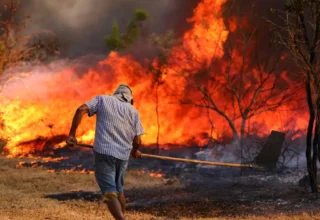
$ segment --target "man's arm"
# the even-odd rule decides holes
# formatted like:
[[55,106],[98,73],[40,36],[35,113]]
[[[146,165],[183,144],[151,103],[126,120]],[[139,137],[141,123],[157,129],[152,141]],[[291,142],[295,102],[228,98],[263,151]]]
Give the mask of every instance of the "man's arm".
[[72,125],[70,130],[68,139],[67,140],[67,144],[76,144],[77,142],[76,137],[75,139],[76,131],[81,121],[84,114],[88,114],[89,113],[89,109],[87,105],[85,104],[83,104],[77,109],[73,118]]
[[141,144],[141,135],[136,135],[134,139],[132,144],[133,146],[132,150],[131,151],[131,156],[135,158],[137,158],[141,157],[141,152],[137,150],[140,148]]
[[136,135],[134,138],[133,143],[132,142],[133,147],[131,152],[131,156],[134,158],[140,158],[141,156],[141,152],[137,150],[140,148],[141,144],[141,135],[145,134],[144,133],[144,132],[140,118],[139,113],[138,115],[138,111],[135,116],[135,124],[134,128]]

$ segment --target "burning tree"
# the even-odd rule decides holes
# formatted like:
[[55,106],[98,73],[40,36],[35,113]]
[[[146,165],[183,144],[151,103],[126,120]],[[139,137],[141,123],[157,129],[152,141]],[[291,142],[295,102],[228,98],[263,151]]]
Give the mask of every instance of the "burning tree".
[[[160,122],[159,119],[159,88],[164,82],[163,77],[167,72],[168,59],[169,57],[171,48],[175,45],[175,36],[174,31],[170,30],[166,34],[162,35],[151,34],[151,40],[156,48],[158,54],[154,61],[149,62],[148,72],[152,74],[153,82],[152,80],[152,85],[155,89],[156,97],[155,103],[156,105],[155,109],[157,121],[157,134],[156,145],[157,153],[159,153]],[[146,20],[149,16],[148,13],[142,10],[136,10],[134,15],[132,19],[128,22],[125,33],[119,33],[119,28],[117,22],[114,22],[112,29],[112,35],[105,35],[105,43],[109,49],[114,51],[126,49],[130,46],[135,43],[140,34],[142,26],[142,22]]]
[[[55,56],[58,51],[57,38],[52,32],[50,35],[52,40],[42,37],[45,35],[38,34],[37,36],[27,35],[24,32],[27,26],[27,21],[31,16],[23,16],[19,10],[20,4],[20,0],[3,0],[0,6],[0,75],[1,79],[0,84],[0,90],[2,89],[2,85],[10,79],[11,74],[4,75],[4,73],[8,68],[16,65],[21,62],[38,60],[40,61],[44,61],[43,56],[38,56],[45,53],[47,58]],[[0,112],[0,140],[6,140],[6,129],[7,127],[2,119],[2,116]]]
[[272,9],[272,11],[278,14],[281,20],[281,24],[276,24],[275,22],[269,21],[275,29],[276,38],[278,43],[285,46],[291,53],[293,60],[302,71],[305,79],[305,86],[309,111],[309,119],[306,140],[306,155],[308,171],[312,192],[318,192],[317,181],[317,160],[320,159],[319,149],[320,137],[320,94],[319,61],[320,23],[320,2],[312,0],[289,0],[285,5],[285,10]]
[[[231,37],[225,38],[226,32],[221,32],[220,36],[216,36],[216,45],[214,50],[214,54],[201,54],[206,52],[203,46],[205,42],[197,36],[192,36],[192,48],[185,44],[179,54],[173,61],[175,67],[174,71],[185,79],[187,92],[181,100],[181,104],[190,104],[213,112],[217,115],[224,118],[232,131],[233,137],[240,147],[241,161],[243,158],[243,153],[244,139],[249,131],[247,127],[250,119],[269,111],[275,111],[280,107],[292,100],[294,92],[299,91],[293,87],[288,79],[288,73],[284,70],[283,62],[286,58],[282,56],[282,49],[271,48],[268,44],[269,50],[263,50],[258,46],[264,40],[255,27],[244,27],[235,21],[229,27],[229,33],[233,32],[237,29],[242,34],[234,39]],[[193,53],[196,47],[197,54]]]
[[175,35],[174,31],[170,30],[168,32],[161,36],[154,34],[152,35],[152,39],[158,51],[157,50],[158,54],[157,57],[154,61],[150,63],[149,67],[149,71],[152,75],[153,77],[153,81],[152,83],[154,87],[156,94],[156,108],[155,108],[157,120],[157,138],[156,142],[157,146],[157,153],[159,153],[159,139],[160,135],[159,106],[159,87],[164,84],[164,82],[163,78],[168,72],[168,61],[172,47],[174,46],[176,41],[175,39]]
[[[26,28],[26,20],[30,17],[17,18],[17,10],[19,6],[20,1],[11,0],[9,1],[2,1],[0,12],[0,76],[2,76],[7,67],[23,60],[28,57],[31,53],[31,49],[26,49],[26,45],[27,41],[25,37],[20,34],[25,26]],[[2,118],[0,114],[1,127],[0,125],[0,131],[3,131],[5,127],[4,120],[3,122]],[[6,139],[5,134],[1,134],[0,140]]]

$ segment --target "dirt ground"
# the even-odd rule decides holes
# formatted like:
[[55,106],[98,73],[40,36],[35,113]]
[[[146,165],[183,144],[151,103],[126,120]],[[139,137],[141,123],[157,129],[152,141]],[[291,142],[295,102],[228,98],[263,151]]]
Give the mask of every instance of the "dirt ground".
[[[206,183],[193,181],[189,183],[178,178],[168,179],[151,177],[145,174],[140,174],[135,170],[130,170],[126,177],[126,192],[128,203],[127,219],[222,219],[255,220],[276,219],[280,220],[299,219],[303,220],[320,219],[319,207],[320,201],[312,195],[297,187],[268,188],[262,187],[258,184],[249,183],[245,185],[241,183],[222,186],[210,185],[208,181],[216,182],[215,178],[209,177]],[[107,210],[106,205],[100,202],[100,198],[93,174],[63,173],[59,172],[51,173],[45,168],[16,168],[16,164],[23,159],[8,159],[0,156],[0,220],[11,219],[80,219],[112,219]]]

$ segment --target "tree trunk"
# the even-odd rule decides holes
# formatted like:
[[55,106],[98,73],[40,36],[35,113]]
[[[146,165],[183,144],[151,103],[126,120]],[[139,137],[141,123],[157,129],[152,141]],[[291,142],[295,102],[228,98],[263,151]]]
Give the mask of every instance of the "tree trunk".
[[[320,136],[320,93],[318,92],[318,94],[316,104],[316,124],[314,138],[314,142],[316,142],[317,146],[317,155],[319,163],[320,161],[320,154],[319,150]],[[319,92],[319,88],[317,88],[317,92],[318,90]],[[318,163],[316,162],[315,162],[316,164]],[[317,170],[317,167],[316,168]]]
[[315,179],[315,183],[314,184],[316,188],[316,191],[314,192],[318,192],[317,172],[317,164],[319,156],[319,145],[320,127],[320,98],[319,93],[317,98],[316,105],[316,119],[315,123],[316,123],[315,127],[313,143],[313,167]]
[[317,175],[317,170],[318,152],[318,140],[317,136],[319,128],[319,123],[318,118],[317,116],[315,123],[316,124],[315,127],[313,142],[313,147],[312,164],[314,176],[314,183],[312,187],[312,191],[315,192],[319,191],[318,190]]
[[310,185],[312,192],[318,192],[316,180],[316,172],[313,161],[314,157],[312,157],[311,146],[312,148],[312,140],[314,123],[315,117],[315,113],[312,101],[311,83],[310,80],[310,73],[307,73],[306,87],[307,99],[308,106],[309,110],[309,119],[307,131],[306,142],[306,156],[308,172],[309,175]]
[[241,163],[243,163],[243,155],[244,139],[245,129],[246,119],[242,119],[241,123],[240,134],[240,142],[241,158]]
[[156,148],[157,153],[156,151],[157,154],[161,153],[159,151],[159,141],[160,129],[159,114],[158,108],[159,102],[158,91],[159,93],[158,89],[159,91],[159,82],[157,82],[156,85],[156,109],[157,125],[157,133]]
[[[245,128],[246,120],[244,117],[241,122],[240,135],[240,146],[241,156],[240,154],[241,158],[241,163],[242,165],[244,161],[242,160],[244,159],[243,156],[244,140]],[[241,167],[241,171],[240,175],[242,176],[243,172],[243,170]]]

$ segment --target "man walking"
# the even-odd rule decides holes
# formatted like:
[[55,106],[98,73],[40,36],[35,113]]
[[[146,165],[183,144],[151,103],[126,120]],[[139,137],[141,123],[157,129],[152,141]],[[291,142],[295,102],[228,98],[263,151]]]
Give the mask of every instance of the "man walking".
[[95,177],[103,195],[103,199],[106,203],[111,213],[115,219],[120,220],[124,219],[125,205],[125,199],[123,190],[124,184],[124,177],[127,167],[130,155],[135,158],[139,158],[141,154],[138,150],[141,144],[141,135],[144,133],[139,114],[133,106],[132,90],[126,85],[120,85],[116,90],[112,96],[106,95],[99,95],[79,107],[74,115],[68,139],[67,144],[73,145],[77,143],[76,132],[78,126],[84,114],[86,114],[90,117],[96,114],[96,126],[94,144],[93,148],[95,157]]

